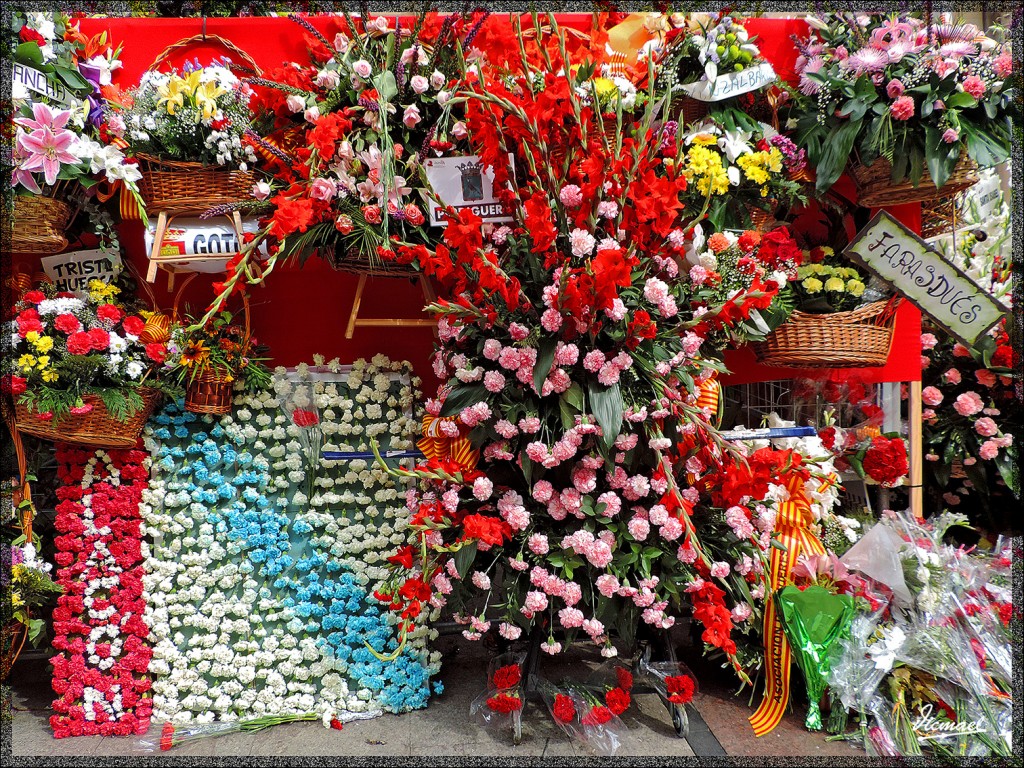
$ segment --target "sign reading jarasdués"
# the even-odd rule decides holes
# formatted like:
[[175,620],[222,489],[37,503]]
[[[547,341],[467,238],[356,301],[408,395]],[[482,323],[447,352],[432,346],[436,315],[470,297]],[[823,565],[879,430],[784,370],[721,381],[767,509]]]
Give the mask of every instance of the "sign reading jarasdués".
[[970,347],[1003,316],[1005,309],[958,268],[929,246],[920,238],[883,210],[879,212],[845,249],[844,253],[893,286],[942,327]]

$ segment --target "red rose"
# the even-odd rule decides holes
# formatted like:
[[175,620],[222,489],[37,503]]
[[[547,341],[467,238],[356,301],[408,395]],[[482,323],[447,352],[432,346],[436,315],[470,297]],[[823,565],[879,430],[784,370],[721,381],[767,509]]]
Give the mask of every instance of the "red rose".
[[299,427],[308,428],[315,426],[319,423],[319,419],[318,414],[314,411],[303,409],[294,409],[292,416],[293,423]]
[[165,343],[154,342],[145,345],[145,355],[151,360],[156,363],[162,363],[165,361],[167,352]]
[[54,327],[58,330],[66,334],[71,334],[81,329],[81,324],[77,317],[69,313],[65,313],[56,316],[54,320]]
[[101,328],[94,328],[87,332],[93,350],[101,351],[108,348],[110,339],[107,331]]
[[560,693],[556,695],[553,707],[553,714],[556,721],[565,724],[572,722],[576,715],[576,711],[573,701],[569,696]]
[[140,318],[136,316],[127,316],[123,322],[123,329],[126,334],[133,336],[139,336],[144,328],[146,323]]
[[38,304],[47,298],[42,291],[36,290],[32,290],[25,293],[22,298],[25,301],[34,304]]
[[108,321],[113,324],[115,324],[123,317],[123,313],[119,308],[112,304],[107,303],[99,306],[96,311],[100,320]]
[[73,332],[68,338],[67,343],[68,352],[73,355],[86,355],[92,350],[92,340],[88,332],[82,331]]
[[19,32],[19,39],[23,42],[33,42],[43,48],[47,43],[46,39],[37,31],[26,26],[23,26]]
[[425,216],[419,207],[412,203],[409,203],[403,207],[403,213],[406,220],[407,221],[414,226],[419,226],[425,222]]
[[365,221],[370,224],[379,224],[382,220],[382,216],[380,206],[375,205],[364,206],[362,210],[363,216]]

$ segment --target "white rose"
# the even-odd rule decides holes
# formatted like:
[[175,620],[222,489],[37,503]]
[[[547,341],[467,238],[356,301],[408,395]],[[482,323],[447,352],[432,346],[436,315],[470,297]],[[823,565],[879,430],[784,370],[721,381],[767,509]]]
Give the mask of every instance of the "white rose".
[[296,113],[304,111],[306,107],[305,99],[296,94],[290,94],[286,100],[286,104],[291,112]]

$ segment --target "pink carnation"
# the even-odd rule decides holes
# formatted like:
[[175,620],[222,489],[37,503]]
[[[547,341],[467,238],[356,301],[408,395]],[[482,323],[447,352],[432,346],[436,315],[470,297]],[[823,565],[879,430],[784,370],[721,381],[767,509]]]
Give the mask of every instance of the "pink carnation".
[[543,534],[535,533],[530,536],[528,543],[528,547],[535,555],[545,555],[549,550],[549,545],[547,536]]
[[915,115],[915,104],[912,97],[904,95],[896,98],[890,106],[890,111],[893,119],[904,121],[908,120]]
[[976,99],[980,99],[984,94],[986,89],[984,81],[976,75],[970,75],[963,81],[963,90],[972,96]]
[[962,379],[960,372],[956,369],[951,368],[945,372],[944,377],[947,382],[951,384],[956,385],[960,384]]
[[953,128],[947,128],[942,135],[942,139],[944,143],[951,144],[957,142],[959,139],[959,134],[957,130]]
[[930,333],[922,333],[920,338],[922,349],[928,350],[933,348],[937,345],[938,341],[937,337]]
[[606,597],[611,598],[619,588],[620,584],[618,580],[614,575],[608,574],[603,574],[595,579],[595,584],[602,595]]
[[943,398],[942,392],[934,386],[927,386],[922,391],[922,401],[929,406],[937,406],[942,402]]
[[710,568],[710,575],[716,578],[724,578],[730,574],[730,567],[728,563],[720,561],[712,564]]
[[558,614],[561,625],[565,628],[578,628],[582,626],[584,621],[584,614],[577,608],[567,607],[560,610]]
[[998,427],[994,421],[994,420],[986,416],[977,420],[974,426],[977,433],[982,436],[989,437],[996,435],[998,431]]
[[548,598],[543,592],[537,591],[528,592],[524,601],[524,607],[530,611],[537,612],[545,610],[548,605]]
[[984,460],[993,460],[998,454],[999,448],[999,444],[993,440],[986,440],[981,446],[979,450],[979,456]]
[[987,387],[994,387],[997,381],[996,375],[987,369],[980,369],[975,372],[975,377],[980,384]]
[[563,205],[570,207],[576,207],[583,203],[583,196],[582,191],[578,185],[572,184],[563,187],[560,192],[559,198]]
[[954,403],[954,408],[961,416],[970,416],[980,412],[983,408],[984,404],[980,396],[972,391],[970,391],[959,395]]
[[633,517],[627,524],[627,528],[630,534],[638,541],[644,541],[650,532],[650,525],[647,520],[640,517]]

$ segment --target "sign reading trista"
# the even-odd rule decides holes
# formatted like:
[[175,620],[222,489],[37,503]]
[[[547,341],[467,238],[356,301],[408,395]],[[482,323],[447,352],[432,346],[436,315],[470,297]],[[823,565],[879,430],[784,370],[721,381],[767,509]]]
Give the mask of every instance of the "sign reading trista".
[[954,265],[947,261],[919,237],[882,209],[845,249],[844,253],[893,286],[941,326],[969,347],[1003,316],[1005,309]]
[[775,81],[778,77],[769,63],[765,62],[760,65],[739,71],[721,75],[711,80],[703,79],[694,83],[676,86],[682,91],[694,99],[707,102],[715,102],[759,89]]
[[[503,205],[494,195],[494,170],[483,168],[478,156],[470,156],[435,158],[428,159],[424,164],[429,182],[442,202],[456,209],[469,208],[486,222],[512,222],[512,218],[504,213]],[[441,207],[431,199],[429,206],[431,226],[447,226],[447,219],[440,215]],[[510,153],[509,162],[513,159]]]
[[122,263],[118,254],[95,249],[70,252],[42,258],[41,263],[45,272],[54,282],[57,289],[61,291],[72,291],[85,290],[91,280],[97,279],[108,282],[121,271]]

